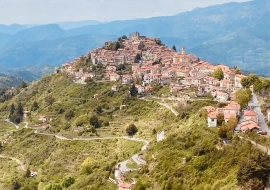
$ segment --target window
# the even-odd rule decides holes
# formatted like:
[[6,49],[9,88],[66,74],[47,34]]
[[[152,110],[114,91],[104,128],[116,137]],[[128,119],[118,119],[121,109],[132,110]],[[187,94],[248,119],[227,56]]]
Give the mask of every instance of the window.
[[214,119],[211,119],[211,122],[214,122]]

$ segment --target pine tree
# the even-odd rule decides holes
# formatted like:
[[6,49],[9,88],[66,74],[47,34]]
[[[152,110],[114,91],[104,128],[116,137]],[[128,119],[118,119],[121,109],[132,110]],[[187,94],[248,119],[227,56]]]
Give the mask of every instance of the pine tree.
[[132,97],[136,97],[138,93],[138,91],[136,87],[135,88],[135,84],[133,84],[130,88],[130,94]]
[[172,48],[176,53],[177,51],[177,50],[174,44]]

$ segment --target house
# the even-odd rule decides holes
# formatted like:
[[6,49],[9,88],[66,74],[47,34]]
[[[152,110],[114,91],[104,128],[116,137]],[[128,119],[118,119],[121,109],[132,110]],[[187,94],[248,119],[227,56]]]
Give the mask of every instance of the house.
[[96,94],[92,97],[95,99],[99,99],[100,95],[98,94]]
[[128,183],[122,182],[121,181],[118,185],[118,190],[131,190],[132,186],[133,185]]
[[170,76],[162,75],[160,78],[160,83],[161,85],[170,84],[171,80],[171,77]]
[[30,171],[30,177],[34,177],[37,176],[38,172],[36,171]]
[[24,112],[23,110],[23,115],[26,119],[30,114],[30,111],[25,110]]
[[91,77],[89,73],[84,73],[81,78],[84,82],[85,81],[89,79],[91,79]]
[[116,73],[109,73],[108,76],[109,74],[110,81],[118,81],[120,77],[121,76]]
[[229,96],[227,93],[221,91],[217,91],[216,93],[216,97],[217,101],[219,101],[224,102],[228,100]]
[[230,114],[235,113],[236,115],[240,115],[240,105],[237,103],[233,101],[231,102],[226,106],[223,108],[219,108],[216,110],[220,113],[226,114],[227,113],[232,113]]
[[208,115],[208,126],[211,127],[216,127],[217,125],[217,118],[218,112],[216,111],[212,111],[214,112],[210,112]]
[[153,92],[154,88],[152,86],[148,85],[144,87],[145,92],[146,92],[148,93]]
[[241,123],[241,128],[240,126],[241,131],[252,130],[260,130],[261,128],[258,124],[257,122],[250,120],[249,121],[245,121]]
[[43,122],[43,124],[46,120],[47,122],[47,117],[45,116],[40,116],[38,120]]
[[235,88],[243,88],[241,84],[241,80],[242,78],[246,78],[246,76],[241,74],[239,74],[235,75],[235,77],[234,84]]
[[117,92],[119,91],[119,87],[116,85],[115,85],[111,87],[111,90]]
[[206,106],[202,108],[208,112],[208,113],[213,112],[217,109],[212,106]]
[[253,110],[248,110],[244,111],[244,118],[245,120],[249,120],[253,119],[257,120],[257,115],[255,111]]
[[138,85],[136,84],[135,86],[138,91],[138,94],[142,94],[140,93],[144,92],[144,86]]
[[41,130],[45,130],[49,129],[49,126],[47,125],[43,125],[42,127],[41,125]]
[[122,84],[131,84],[133,81],[133,77],[130,75],[123,75],[122,78]]
[[120,105],[119,109],[121,110],[129,107],[128,105]]

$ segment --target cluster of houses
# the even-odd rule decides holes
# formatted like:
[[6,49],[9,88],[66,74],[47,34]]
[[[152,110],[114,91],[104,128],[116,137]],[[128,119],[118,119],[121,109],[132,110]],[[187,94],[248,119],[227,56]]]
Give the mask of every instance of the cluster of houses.
[[[193,86],[197,86],[200,94],[211,94],[218,101],[227,101],[237,89],[242,88],[241,81],[245,76],[241,74],[237,74],[231,69],[223,64],[217,65],[210,64],[209,62],[199,60],[197,56],[193,54],[187,54],[184,46],[180,54],[174,50],[166,46],[157,44],[157,39],[152,39],[144,36],[140,36],[139,31],[134,34],[128,39],[123,39],[121,43],[125,46],[115,51],[106,49],[113,42],[106,42],[103,48],[98,48],[88,53],[86,56],[92,59],[93,64],[101,64],[106,70],[105,79],[112,81],[120,81],[126,85],[134,83],[135,79],[141,79],[142,84],[136,86],[139,93],[146,92],[150,92],[154,89],[149,85],[153,82],[156,82],[162,85],[170,85],[171,89],[171,93],[175,93]],[[78,72],[74,67],[73,62],[70,62],[63,64],[60,70],[74,75],[76,83],[84,83],[87,79],[95,77],[95,73],[86,73],[81,68]],[[117,72],[117,66],[120,64],[130,64],[132,67],[132,74],[126,74],[122,75]],[[219,80],[210,75],[218,68],[221,68],[225,79]],[[136,57],[139,55],[140,59],[139,62]],[[111,90],[117,90],[114,86]]]
[[241,109],[239,104],[237,102],[231,101],[228,105],[223,108],[215,108],[211,106],[207,106],[203,108],[208,112],[208,117],[207,121],[209,127],[215,127],[217,126],[218,114],[223,114],[224,116],[224,122],[228,122],[230,118],[238,118],[242,117],[239,119],[240,129],[242,131],[253,130],[257,131],[261,129],[256,112],[252,109],[246,110],[242,113],[241,114]]

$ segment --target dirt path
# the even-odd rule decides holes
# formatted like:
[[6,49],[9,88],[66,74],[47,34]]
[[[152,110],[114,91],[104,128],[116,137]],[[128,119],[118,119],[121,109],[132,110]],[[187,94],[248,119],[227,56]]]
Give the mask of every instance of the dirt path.
[[3,159],[7,158],[5,159],[10,159],[14,161],[18,164],[20,165],[20,169],[23,171],[26,171],[25,166],[22,161],[14,157],[12,157],[4,155],[0,155],[0,158],[5,158]]

